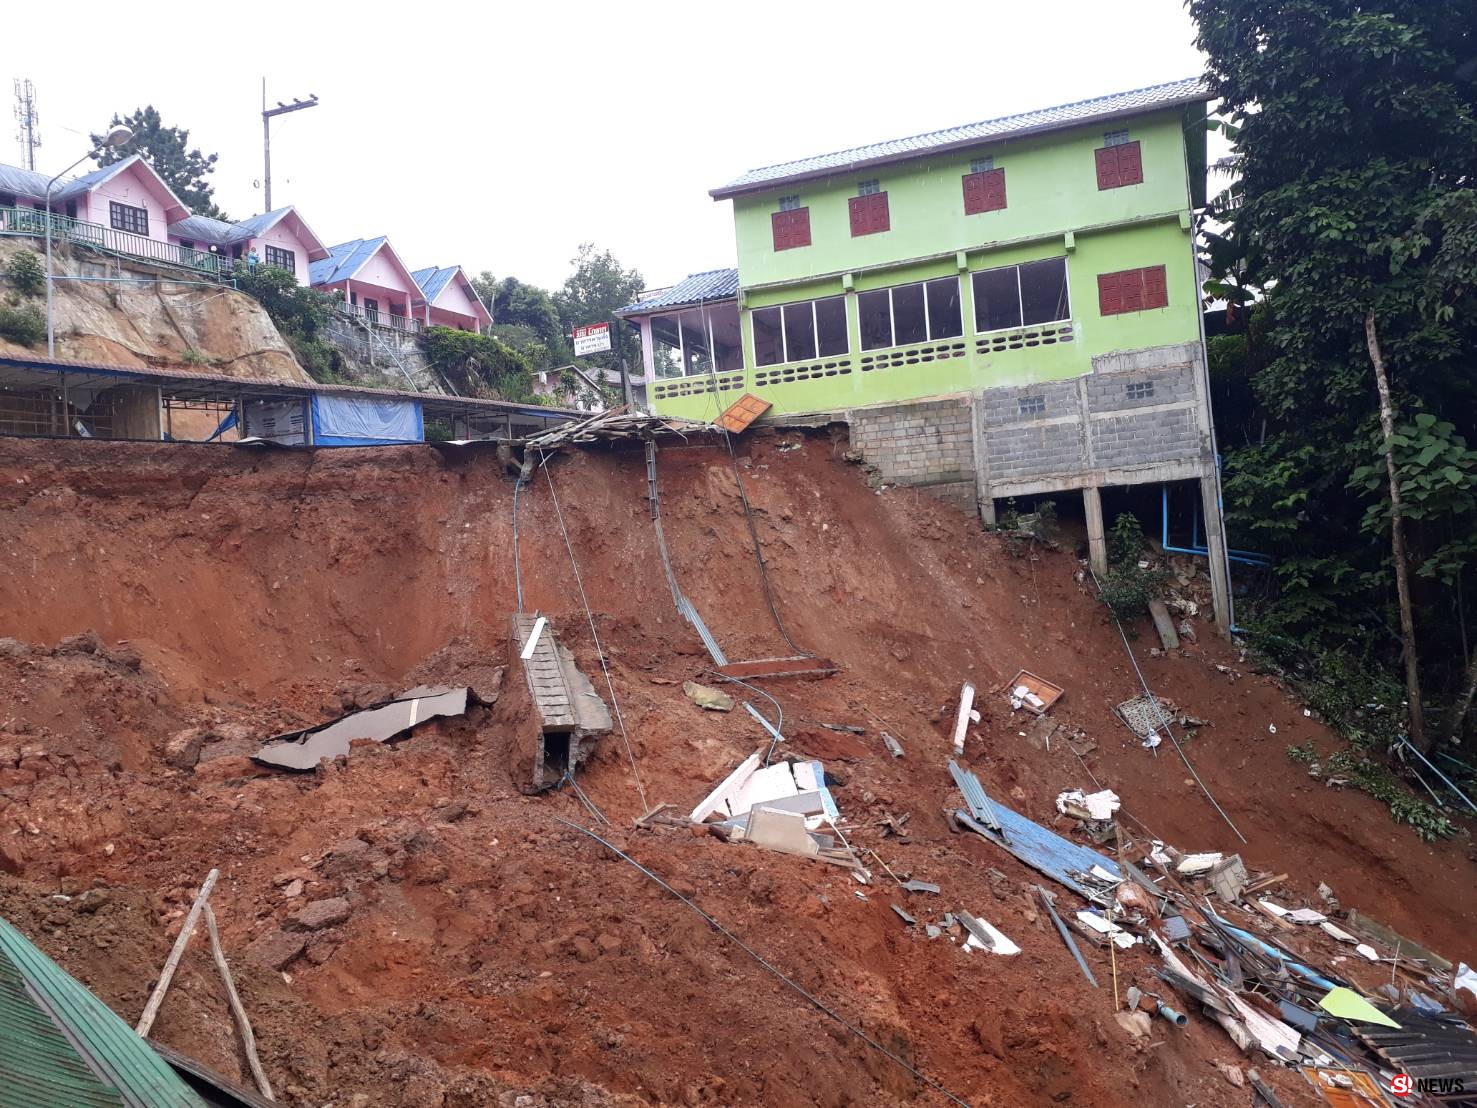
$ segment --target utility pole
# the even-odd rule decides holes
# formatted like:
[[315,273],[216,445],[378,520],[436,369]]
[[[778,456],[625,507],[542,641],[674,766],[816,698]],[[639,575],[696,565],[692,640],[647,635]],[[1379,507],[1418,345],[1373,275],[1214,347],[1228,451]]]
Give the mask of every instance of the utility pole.
[[14,113],[19,123],[17,137],[25,151],[26,168],[35,172],[35,152],[42,144],[37,128],[39,124],[39,113],[36,107],[34,86],[30,80],[17,78],[13,81],[17,104]]
[[264,136],[264,211],[272,211],[271,190],[270,132],[270,122],[273,117],[287,113],[317,106],[319,101],[314,93],[306,101],[294,98],[292,104],[286,104],[278,100],[276,108],[267,109],[266,86],[266,77],[262,78],[262,116]]

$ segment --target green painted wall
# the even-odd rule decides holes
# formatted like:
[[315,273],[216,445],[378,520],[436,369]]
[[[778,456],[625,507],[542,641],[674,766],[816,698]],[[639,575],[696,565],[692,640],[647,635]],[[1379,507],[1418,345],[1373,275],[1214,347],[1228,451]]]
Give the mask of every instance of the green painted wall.
[[[972,329],[973,299],[968,274],[960,274],[953,258],[897,271],[857,275],[856,291],[951,274],[962,278],[965,337],[944,342],[965,344],[965,356],[862,371],[861,358],[886,351],[860,351],[854,293],[847,295],[852,353],[830,361],[848,363],[849,373],[801,381],[758,383],[755,375],[767,377],[780,367],[745,368],[743,389],[723,393],[719,401],[709,394],[665,398],[659,395],[672,381],[657,381],[652,388],[653,406],[660,413],[710,420],[747,390],[773,402],[775,414],[842,409],[997,386],[1067,378],[1089,373],[1093,355],[1198,340],[1199,324],[1189,234],[1175,219],[1077,235],[1075,249],[1067,254],[1061,239],[967,255],[971,271],[1066,254],[1073,341],[1016,350],[979,352]],[[1170,303],[1164,308],[1104,317],[1098,311],[1097,274],[1158,264],[1165,264]],[[750,294],[748,304],[758,306],[842,292],[841,279],[806,284],[804,296],[784,288]],[[746,361],[751,363],[752,337],[747,309],[742,316]],[[894,348],[901,355],[919,348]]]
[[[735,200],[745,360],[741,389],[677,396],[699,382],[690,378],[675,390],[671,378],[650,385],[651,406],[660,413],[710,420],[747,390],[773,402],[775,414],[814,412],[887,403],[989,387],[1068,378],[1089,373],[1094,355],[1199,340],[1199,304],[1186,217],[1191,202],[1184,127],[1194,114],[1175,109],[1116,124],[1141,143],[1145,181],[1139,185],[1098,191],[1093,150],[1102,145],[1103,127],[1057,133],[776,189]],[[967,272],[1058,256],[1067,257],[1072,341],[1014,349],[983,349],[973,330],[973,295]],[[856,292],[951,275],[962,279],[963,338],[884,351],[860,350]],[[749,309],[843,293],[843,275],[849,275],[848,314],[852,350],[819,369],[816,362],[794,363],[794,379],[778,380],[777,367],[754,368]],[[1162,264],[1167,267],[1168,307],[1107,317],[1098,313],[1097,277],[1100,273]],[[961,178],[974,158],[989,155],[1006,173],[1007,209],[964,216]],[[851,238],[847,203],[859,180],[876,176],[888,193],[892,231]],[[813,246],[774,252],[769,221],[780,196],[797,193],[810,211]],[[863,363],[880,354],[891,364]]]
[[[1145,178],[1142,184],[1098,191],[1093,150],[1102,145],[1104,128],[1097,127],[980,147],[893,166],[886,166],[734,198],[738,269],[743,287],[791,281],[1026,237],[1185,209],[1189,204],[1183,133],[1185,114],[1176,109],[1113,125],[1126,128],[1141,144]],[[1008,207],[1002,211],[964,215],[961,179],[974,157],[994,156],[996,167],[1005,169]],[[847,200],[856,194],[859,179],[876,177],[888,195],[891,231],[852,238]],[[810,211],[812,246],[774,252],[770,215],[778,209],[778,197],[795,194]]]

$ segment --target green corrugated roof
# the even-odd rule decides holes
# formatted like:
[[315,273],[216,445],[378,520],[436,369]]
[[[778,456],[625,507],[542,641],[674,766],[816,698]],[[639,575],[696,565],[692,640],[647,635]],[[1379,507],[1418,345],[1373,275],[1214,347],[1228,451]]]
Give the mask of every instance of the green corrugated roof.
[[91,1108],[119,1106],[126,1108],[205,1108],[204,1103],[142,1039],[100,1000],[33,945],[8,922],[0,918],[0,1108]]

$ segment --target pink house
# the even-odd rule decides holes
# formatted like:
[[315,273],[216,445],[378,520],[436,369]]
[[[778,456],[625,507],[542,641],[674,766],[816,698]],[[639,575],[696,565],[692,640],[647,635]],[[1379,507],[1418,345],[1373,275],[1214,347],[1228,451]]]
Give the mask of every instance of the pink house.
[[233,260],[255,258],[256,263],[285,269],[293,273],[301,285],[309,284],[311,263],[326,259],[330,256],[327,248],[291,205],[236,223],[230,223],[194,214],[170,226],[168,239],[185,251],[215,254]]
[[415,271],[412,275],[423,295],[418,305],[416,314],[426,326],[441,326],[479,333],[492,323],[492,316],[461,267],[457,265],[449,267],[431,267]]
[[52,210],[83,221],[98,224],[116,231],[167,242],[169,225],[189,216],[190,212],[149,164],[138,155],[134,155],[84,175],[53,191]]
[[419,331],[423,325],[414,308],[423,298],[415,279],[383,235],[377,238],[354,240],[328,248],[328,257],[311,262],[309,283],[322,291],[339,291],[345,310],[370,322],[409,331]]

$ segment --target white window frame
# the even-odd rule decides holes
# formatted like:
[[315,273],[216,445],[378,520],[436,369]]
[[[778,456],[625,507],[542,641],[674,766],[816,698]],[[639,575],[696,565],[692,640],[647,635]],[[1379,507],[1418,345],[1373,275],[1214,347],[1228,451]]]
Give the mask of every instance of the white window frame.
[[[676,378],[659,378],[663,380],[677,381],[693,377],[706,377],[710,373],[719,374],[743,372],[748,366],[742,365],[736,369],[728,370],[718,369],[716,365],[716,347],[712,325],[711,310],[705,310],[710,306],[699,303],[652,314],[670,316],[677,322],[677,328],[679,363],[685,371]],[[703,319],[709,346],[709,356],[713,363],[710,370],[686,373],[685,340],[680,315],[696,309],[703,312]],[[745,353],[742,338],[742,316],[740,311],[740,348],[741,356]]]
[[[811,308],[811,320],[816,352],[813,356],[796,361],[810,361],[825,358],[850,356],[850,312],[846,308],[846,297],[844,293],[812,298],[807,301],[797,301],[767,305],[749,309],[751,320],[748,360],[754,369],[770,369],[791,363],[784,321],[785,308],[807,302]],[[840,355],[822,355],[819,349],[818,301],[822,299],[841,299],[846,317],[847,350]],[[752,317],[754,312],[766,310],[776,307],[780,312],[779,336],[782,358],[779,362],[764,366],[759,365],[753,339]]]
[[[899,345],[896,341],[895,308],[893,297],[893,289],[917,285],[923,289],[923,306],[926,337],[922,343],[964,338],[963,322],[963,312],[964,302],[962,284],[958,289],[961,319],[961,335],[936,338],[932,333],[932,326],[927,287],[932,282],[943,279],[947,279],[949,275],[945,275],[887,287],[881,290],[861,290],[867,292],[886,291],[888,295],[890,342],[885,346],[868,348],[863,346],[861,352],[868,353],[879,350],[897,349]],[[960,279],[957,273],[954,277],[957,283]],[[910,343],[904,345],[913,346],[921,343]],[[858,313],[861,307],[858,302]]]
[[1072,322],[1072,297],[1070,283],[1070,258],[1063,254],[1064,285],[1067,295],[1067,313],[1062,319],[1040,323],[1026,324],[1023,320],[1024,314],[1019,272],[1022,265],[1036,262],[1057,260],[1056,256],[1036,259],[1023,263],[1014,263],[1010,266],[994,266],[979,270],[971,270],[968,275],[971,282],[971,315],[975,317],[974,306],[974,295],[972,285],[975,274],[1012,267],[1015,271],[1017,292],[1017,300],[1022,322],[1008,327],[973,331],[974,335],[985,335],[996,334],[1036,327],[1043,327]]

